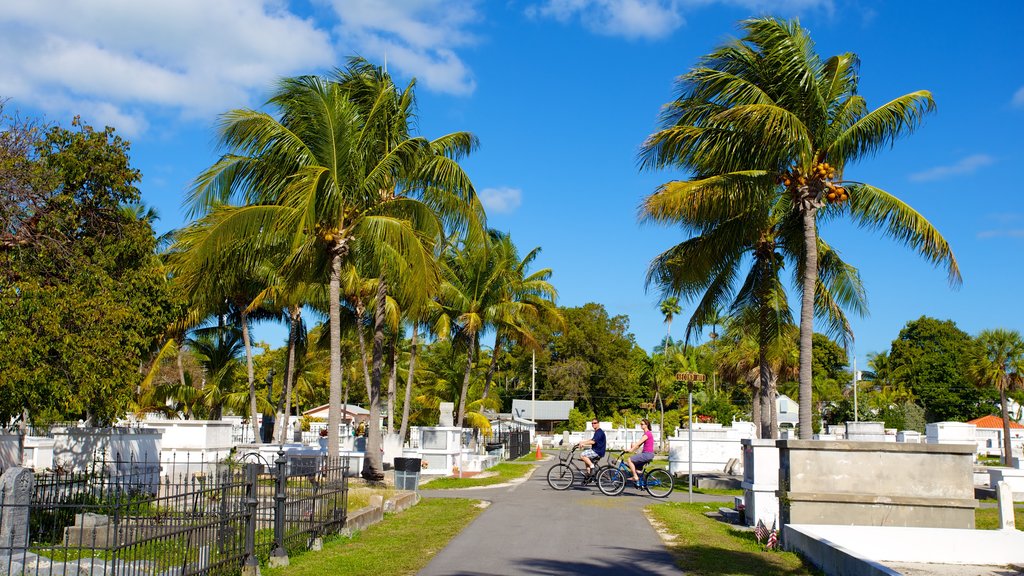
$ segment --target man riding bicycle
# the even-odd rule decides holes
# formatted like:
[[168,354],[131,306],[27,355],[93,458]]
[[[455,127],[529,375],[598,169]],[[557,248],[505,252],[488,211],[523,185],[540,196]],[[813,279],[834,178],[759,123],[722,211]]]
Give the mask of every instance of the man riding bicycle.
[[604,455],[606,450],[606,437],[604,432],[600,427],[600,422],[595,418],[591,423],[594,433],[591,439],[581,441],[579,444],[580,448],[590,446],[582,452],[581,457],[586,467],[585,473],[588,480],[593,477],[595,463],[601,459]]

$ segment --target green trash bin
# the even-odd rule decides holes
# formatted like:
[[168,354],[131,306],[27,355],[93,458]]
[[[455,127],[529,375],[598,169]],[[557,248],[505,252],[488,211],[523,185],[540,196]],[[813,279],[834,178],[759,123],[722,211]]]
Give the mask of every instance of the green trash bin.
[[417,491],[421,467],[421,458],[403,457],[396,457],[394,460],[395,482],[396,489],[400,490]]

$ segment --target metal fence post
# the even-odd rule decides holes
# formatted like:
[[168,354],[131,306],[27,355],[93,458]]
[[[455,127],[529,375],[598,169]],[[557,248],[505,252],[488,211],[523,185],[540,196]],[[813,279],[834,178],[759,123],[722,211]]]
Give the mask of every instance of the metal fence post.
[[275,481],[276,488],[274,512],[274,544],[270,556],[269,563],[271,567],[289,566],[289,558],[284,545],[285,533],[285,516],[286,488],[286,468],[287,460],[282,446],[277,453]]
[[255,535],[257,523],[257,515],[258,505],[257,490],[258,464],[249,462],[246,466],[245,497],[243,503],[246,508],[246,526],[244,559],[242,565],[242,576],[260,576],[259,563],[255,553]]

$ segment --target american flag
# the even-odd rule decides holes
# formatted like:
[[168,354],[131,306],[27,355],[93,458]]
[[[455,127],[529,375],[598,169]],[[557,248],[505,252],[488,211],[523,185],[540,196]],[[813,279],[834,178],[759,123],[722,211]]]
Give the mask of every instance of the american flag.
[[773,525],[765,545],[767,549],[776,549],[778,546],[778,538],[775,521],[773,521]]
[[759,519],[754,529],[754,533],[758,543],[762,543],[769,535],[769,532],[763,521]]

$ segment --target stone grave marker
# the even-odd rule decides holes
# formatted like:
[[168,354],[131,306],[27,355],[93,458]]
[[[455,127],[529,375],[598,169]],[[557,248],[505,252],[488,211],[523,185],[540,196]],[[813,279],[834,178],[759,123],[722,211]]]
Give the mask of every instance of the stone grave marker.
[[0,540],[9,546],[9,553],[13,556],[27,550],[29,533],[29,511],[34,488],[34,474],[32,470],[21,467],[15,467],[7,470],[0,478],[0,499],[4,503],[0,514]]

